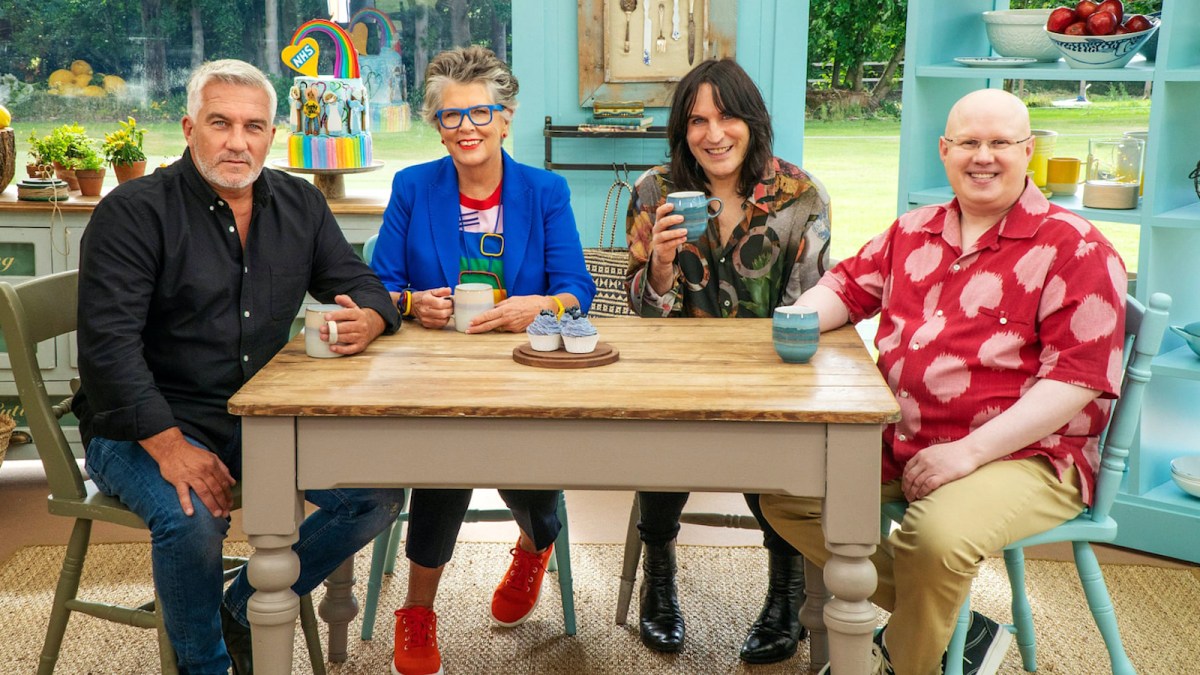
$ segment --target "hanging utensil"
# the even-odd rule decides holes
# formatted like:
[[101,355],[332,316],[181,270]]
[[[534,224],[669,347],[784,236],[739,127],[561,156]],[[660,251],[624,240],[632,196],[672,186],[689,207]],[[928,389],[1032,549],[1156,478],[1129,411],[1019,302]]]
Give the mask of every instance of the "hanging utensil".
[[636,10],[637,4],[637,0],[620,0],[620,8],[625,14],[626,19],[624,43],[624,52],[629,54],[631,45],[630,38],[630,24],[632,12]]
[[663,30],[664,30],[664,18],[665,4],[660,1],[658,8],[659,25],[660,29],[656,41],[656,48],[657,52],[662,53],[666,52],[667,45]]
[[644,64],[649,66],[651,61],[650,56],[650,52],[652,36],[652,28],[649,5],[649,0],[643,0],[644,19],[643,34],[643,50],[642,59]]
[[679,0],[673,0],[672,31],[671,38],[676,41],[680,40],[681,36],[680,27]]
[[687,28],[688,36],[688,61],[689,65],[694,64],[695,48],[695,32],[694,9],[694,0],[689,0],[688,11],[688,24]]

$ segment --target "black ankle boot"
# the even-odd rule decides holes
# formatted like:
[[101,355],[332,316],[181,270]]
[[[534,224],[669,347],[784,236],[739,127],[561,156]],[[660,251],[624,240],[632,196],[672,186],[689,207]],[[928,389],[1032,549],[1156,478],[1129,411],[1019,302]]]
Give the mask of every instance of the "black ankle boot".
[[740,652],[740,659],[748,663],[762,664],[782,661],[794,655],[800,642],[808,632],[799,622],[799,612],[803,605],[805,584],[804,559],[801,555],[791,556],[771,552],[769,559],[769,576],[767,596],[759,617],[752,626]]
[[677,652],[682,648],[685,632],[684,619],[678,603],[675,579],[676,567],[675,544],[674,540],[664,544],[644,544],[643,578],[640,590],[640,604],[639,611],[641,641],[648,647],[659,652]]
[[228,653],[232,663],[232,669],[233,675],[253,675],[253,664],[251,634],[251,629],[238,622],[222,603],[220,607],[221,628]]

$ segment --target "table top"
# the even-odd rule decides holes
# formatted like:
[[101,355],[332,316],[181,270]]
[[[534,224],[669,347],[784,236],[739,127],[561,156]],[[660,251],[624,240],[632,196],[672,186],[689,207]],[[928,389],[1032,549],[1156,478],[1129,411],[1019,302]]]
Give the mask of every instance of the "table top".
[[632,317],[594,320],[601,339],[621,352],[618,362],[594,368],[571,370],[538,368],[515,363],[511,351],[528,339],[524,334],[493,333],[473,335],[406,324],[396,335],[381,337],[364,352],[348,358],[316,359],[305,356],[302,336],[297,336],[229,401],[230,413],[246,416],[465,417],[746,421],[875,424],[897,421],[900,409],[855,330],[848,326],[822,335],[818,352],[808,364],[784,364],[773,351],[770,319],[647,319]]

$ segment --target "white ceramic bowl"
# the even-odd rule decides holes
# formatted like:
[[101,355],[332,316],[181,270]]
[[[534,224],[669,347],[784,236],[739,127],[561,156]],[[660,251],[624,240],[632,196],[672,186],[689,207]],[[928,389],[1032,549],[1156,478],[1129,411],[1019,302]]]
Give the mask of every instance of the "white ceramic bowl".
[[1200,483],[1200,455],[1181,456],[1171,461],[1171,469],[1173,474],[1188,480]]
[[1052,9],[989,10],[982,13],[988,38],[995,52],[1002,56],[1031,58],[1048,62],[1057,61],[1062,55],[1058,49],[1049,39],[1044,28]]
[[1156,20],[1152,20],[1153,26],[1145,31],[1120,35],[1098,36],[1085,35],[1081,36],[1059,34],[1042,29],[1050,40],[1060,51],[1064,59],[1071,68],[1088,69],[1119,68],[1124,66],[1137,54],[1140,47],[1157,31],[1159,24]]
[[1200,480],[1190,480],[1182,477],[1172,472],[1172,478],[1178,487],[1185,492],[1195,497],[1200,498]]

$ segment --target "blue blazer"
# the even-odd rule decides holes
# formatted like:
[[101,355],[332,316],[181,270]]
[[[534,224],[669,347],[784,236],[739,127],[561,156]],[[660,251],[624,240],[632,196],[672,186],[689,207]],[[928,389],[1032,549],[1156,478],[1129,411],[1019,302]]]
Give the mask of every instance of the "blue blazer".
[[[502,254],[505,287],[509,296],[546,295],[569,292],[579,299],[582,311],[587,312],[597,288],[585,266],[580,239],[571,208],[569,188],[561,176],[516,162],[503,150],[502,206],[504,249]],[[371,264],[389,291],[398,292],[407,289],[418,291],[455,286],[458,278],[461,252],[458,228],[460,212],[457,172],[450,156],[435,161],[406,168],[396,173]]]

